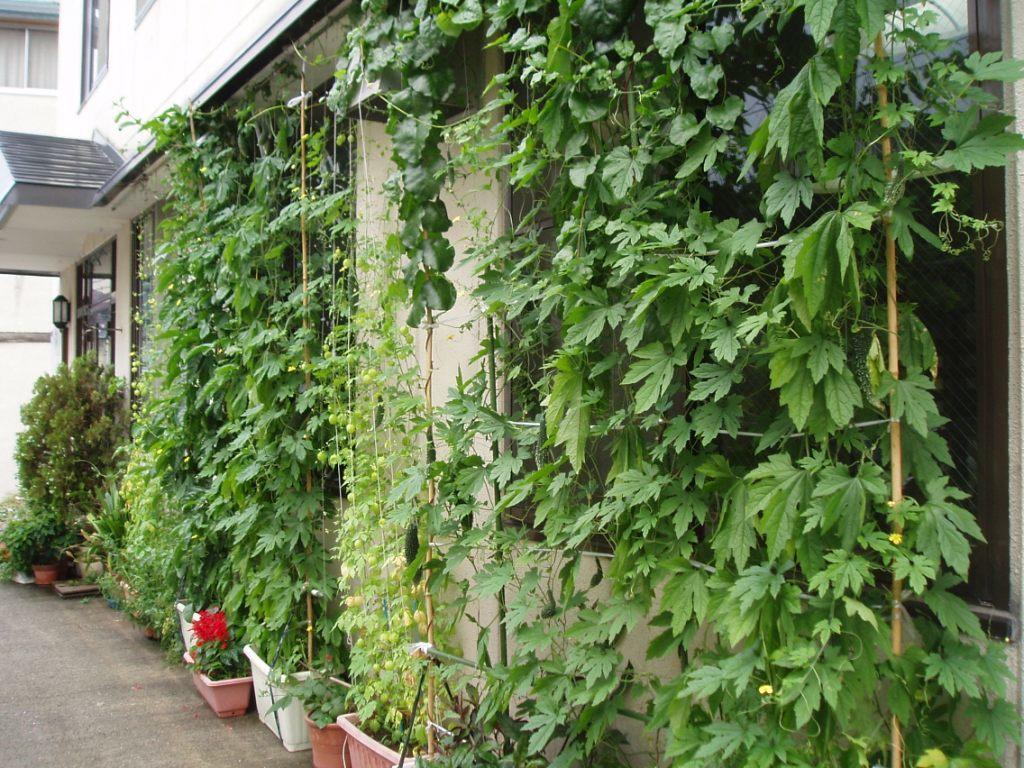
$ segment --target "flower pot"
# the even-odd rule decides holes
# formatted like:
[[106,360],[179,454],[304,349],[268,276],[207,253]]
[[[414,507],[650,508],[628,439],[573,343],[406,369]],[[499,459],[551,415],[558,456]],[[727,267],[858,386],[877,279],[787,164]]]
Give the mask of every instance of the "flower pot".
[[[285,707],[274,712],[269,711],[275,703],[284,697],[286,692],[269,680],[280,681],[280,675],[275,675],[269,664],[250,646],[246,645],[242,651],[250,662],[256,701],[256,706],[259,718],[281,741],[285,749],[291,752],[311,749],[310,733],[305,724],[305,717],[301,703],[297,700],[293,700]],[[291,676],[298,680],[303,680],[309,677],[309,672],[300,672]]]
[[[359,726],[359,718],[357,714],[346,714],[338,718],[337,723],[346,733],[345,749],[347,760],[345,764],[347,768],[393,768],[397,765],[401,755],[362,731]],[[407,757],[404,766],[415,766],[415,757]]]
[[13,580],[16,583],[26,585],[36,583],[33,575],[19,571],[14,573]]
[[143,628],[144,636],[148,639],[153,640],[157,640],[157,634],[155,629],[151,627],[147,626]]
[[58,580],[59,570],[59,564],[38,565],[34,564],[32,566],[35,582],[38,586],[47,586],[51,585]]
[[[252,695],[252,677],[236,678],[219,681],[210,680],[205,674],[198,672],[193,672],[193,683],[210,708],[221,718],[227,718],[241,716],[248,710]],[[185,661],[191,665],[192,660],[189,654],[184,654]]]
[[308,736],[312,751],[312,761],[314,768],[345,768],[344,751],[347,736],[346,731],[339,725],[332,723],[321,729],[303,713],[303,718],[308,730]]

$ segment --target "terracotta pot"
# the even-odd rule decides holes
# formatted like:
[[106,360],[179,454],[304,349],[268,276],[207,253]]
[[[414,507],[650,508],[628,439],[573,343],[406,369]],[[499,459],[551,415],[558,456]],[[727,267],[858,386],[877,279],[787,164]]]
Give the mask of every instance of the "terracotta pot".
[[145,637],[151,640],[157,639],[157,635],[156,630],[151,627],[143,627],[143,630]]
[[208,705],[221,718],[227,718],[241,716],[248,710],[252,697],[253,689],[251,676],[218,681],[211,680],[204,674],[197,672],[193,672],[193,683]]
[[47,586],[51,585],[58,580],[59,568],[58,564],[37,565],[33,564],[32,567],[36,584],[42,586]]
[[308,730],[312,751],[312,761],[314,768],[345,768],[343,752],[347,738],[345,730],[339,725],[332,723],[320,729],[309,717],[304,714],[304,719]]
[[[401,755],[362,731],[359,726],[359,717],[355,714],[346,714],[338,718],[337,723],[345,732],[347,736],[345,747],[347,757],[346,768],[393,768],[397,765]],[[406,757],[405,766],[413,766],[416,758]]]

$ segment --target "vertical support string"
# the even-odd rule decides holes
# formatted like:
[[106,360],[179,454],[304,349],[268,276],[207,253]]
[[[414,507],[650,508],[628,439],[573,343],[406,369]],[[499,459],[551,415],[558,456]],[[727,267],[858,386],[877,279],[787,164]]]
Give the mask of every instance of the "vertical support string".
[[[886,279],[887,355],[887,368],[893,379],[899,379],[899,324],[896,262],[897,258],[896,243],[892,229],[891,210],[883,212],[885,247]],[[892,416],[894,395],[890,395],[890,453],[891,495],[889,505],[893,509],[903,501],[903,480],[901,423]],[[903,580],[893,575],[891,589],[891,653],[899,657],[903,651],[903,611],[902,602]],[[882,114],[881,122],[884,133],[880,143],[882,160],[887,183],[891,184],[894,177],[891,160],[892,144],[889,133],[890,123],[885,113],[889,103],[889,91],[884,82],[876,85],[879,109]],[[891,768],[903,768],[903,743],[902,726],[895,712],[891,720]],[[886,58],[883,38],[880,31],[874,40],[874,56],[880,60]],[[903,525],[898,521],[893,524],[893,535],[902,536]]]
[[[302,296],[304,341],[303,350],[304,387],[308,391],[311,386],[311,356],[308,337],[310,328],[308,285],[309,281],[308,268],[309,244],[307,221],[305,206],[307,197],[306,122],[306,84],[303,64],[300,80],[300,201],[300,230],[302,273]],[[307,578],[306,582],[307,654],[307,665],[310,670],[313,666],[314,638],[314,615],[312,593],[312,587]],[[305,486],[307,495],[311,495],[313,488],[312,468],[307,468],[305,476]]]

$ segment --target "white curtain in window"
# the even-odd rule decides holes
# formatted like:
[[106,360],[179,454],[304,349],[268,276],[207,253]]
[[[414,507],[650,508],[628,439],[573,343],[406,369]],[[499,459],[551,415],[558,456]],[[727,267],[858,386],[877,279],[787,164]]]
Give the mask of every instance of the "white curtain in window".
[[20,88],[25,87],[25,29],[18,29],[0,28],[0,87],[9,87]]
[[32,30],[29,34],[29,55],[28,86],[32,88],[57,89],[57,33],[53,31],[42,31]]

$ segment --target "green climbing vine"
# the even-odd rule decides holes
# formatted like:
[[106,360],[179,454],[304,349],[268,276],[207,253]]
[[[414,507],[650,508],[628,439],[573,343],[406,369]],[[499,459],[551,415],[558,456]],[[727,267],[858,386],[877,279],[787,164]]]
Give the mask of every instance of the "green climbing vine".
[[[174,556],[164,563],[165,581],[182,592],[175,597],[200,606],[220,605],[263,657],[272,660],[280,647],[286,668],[305,662],[306,634],[316,632],[317,666],[331,668],[343,643],[329,605],[338,589],[329,565],[340,480],[337,461],[329,461],[346,441],[329,420],[329,403],[339,396],[330,339],[345,322],[335,303],[336,275],[352,232],[347,175],[347,131],[316,105],[269,102],[266,86],[241,101],[207,113],[175,109],[146,124],[169,161],[167,209],[155,271],[154,363],[135,427],[135,445],[151,457],[152,471],[161,488]],[[300,231],[302,216],[311,222],[307,288],[304,292]],[[299,109],[307,109],[306,168],[301,168]],[[315,594],[313,626],[307,629],[307,595]],[[300,190],[303,169],[310,179],[305,197]]]
[[[1020,66],[943,36],[932,6],[853,0],[741,3],[604,0],[479,2],[446,0],[405,5],[365,1],[339,80],[339,109],[366,80],[400,84],[384,93],[396,172],[393,181],[413,326],[453,306],[448,217],[438,202],[443,182],[483,171],[512,186],[507,233],[471,248],[478,322],[498,329],[427,429],[444,448],[394,489],[422,504],[429,482],[438,488],[419,519],[440,546],[431,581],[456,607],[506,594],[503,616],[484,629],[508,634],[508,664],[495,660],[485,632],[478,661],[488,678],[476,725],[504,734],[455,759],[471,763],[548,756],[554,765],[619,765],[640,747],[625,740],[623,722],[644,722],[654,759],[689,766],[950,765],[992,765],[1018,731],[1004,654],[958,595],[980,530],[948,475],[951,460],[935,398],[936,348],[911,302],[898,304],[898,333],[887,333],[885,238],[891,236],[902,264],[943,254],[973,259],[999,225],[969,216],[966,175],[998,165],[1023,145],[985,85],[1019,78]],[[444,126],[439,106],[450,93],[453,43],[473,29],[505,57],[480,112]],[[901,422],[904,477],[890,490],[890,420]],[[492,350],[498,362],[504,399],[493,398],[485,363]],[[912,636],[891,651],[894,623]],[[881,350],[899,340],[894,369]]]

